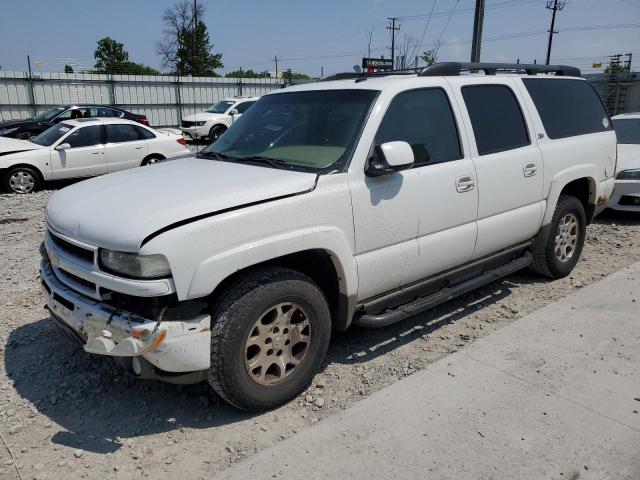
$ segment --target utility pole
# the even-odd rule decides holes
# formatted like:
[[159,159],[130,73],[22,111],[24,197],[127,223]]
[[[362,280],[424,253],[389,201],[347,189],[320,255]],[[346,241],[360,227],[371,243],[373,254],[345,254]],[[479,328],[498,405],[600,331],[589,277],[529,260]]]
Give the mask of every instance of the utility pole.
[[550,61],[552,44],[553,38],[554,33],[559,33],[554,30],[555,25],[556,13],[559,11],[563,10],[566,3],[562,1],[556,0],[552,0],[546,2],[546,9],[552,10],[552,18],[549,33],[547,52],[546,59],[546,65],[549,65]]
[[627,59],[625,62],[625,67],[627,71],[627,72],[631,72],[632,66],[632,53],[629,53],[624,55]]
[[480,62],[481,44],[482,35],[485,4],[485,0],[476,0],[476,3],[474,17],[473,33],[471,53],[471,62],[476,63]]
[[272,60],[275,62],[275,77],[277,80],[278,76],[278,62],[279,60],[277,55],[276,54]]
[[193,45],[191,57],[191,72],[192,76],[195,76],[195,66],[197,42],[197,29],[198,25],[197,12],[197,0],[194,0],[193,5],[193,19],[194,23],[193,30]]
[[391,52],[392,66],[392,70],[395,69],[394,58],[395,60],[395,41],[396,33],[400,28],[400,26],[395,26],[398,19],[397,17],[388,17],[389,22],[390,20],[390,25],[385,28],[391,31]]

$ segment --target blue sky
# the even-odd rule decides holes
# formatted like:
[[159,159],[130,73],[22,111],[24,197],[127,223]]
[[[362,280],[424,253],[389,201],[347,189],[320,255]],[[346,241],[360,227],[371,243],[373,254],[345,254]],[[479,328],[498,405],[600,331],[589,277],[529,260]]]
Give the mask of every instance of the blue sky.
[[[402,20],[397,42],[402,45],[406,34],[422,41],[421,52],[441,38],[439,60],[469,60],[474,0],[436,0],[433,16],[425,32],[427,21],[424,15],[430,12],[434,0],[234,0],[197,0],[206,6],[205,20],[216,50],[223,53],[224,72],[236,69],[274,70],[272,59],[276,53],[281,59],[280,66],[318,76],[322,65],[325,73],[350,70],[367,50],[368,30],[373,27],[372,56],[389,55],[390,33],[385,29],[387,16],[414,17]],[[44,71],[61,71],[66,62],[82,68],[92,68],[96,41],[108,35],[123,43],[134,61],[160,68],[160,59],[155,53],[155,43],[162,38],[162,13],[172,0],[46,0],[23,0],[16,2],[5,0],[5,14],[0,19],[0,65],[3,70],[25,70],[27,53],[31,55],[32,62],[43,61],[45,65],[34,69]],[[640,0],[567,0],[564,10],[558,14],[556,27],[561,31],[554,39],[553,59],[585,68],[608,54],[632,52],[636,58],[634,64],[640,66]],[[543,0],[487,0],[482,51],[482,61],[544,60],[550,15]],[[562,30],[588,26],[630,25],[637,24],[632,28],[615,28],[584,30]],[[455,8],[454,15],[447,14]]]

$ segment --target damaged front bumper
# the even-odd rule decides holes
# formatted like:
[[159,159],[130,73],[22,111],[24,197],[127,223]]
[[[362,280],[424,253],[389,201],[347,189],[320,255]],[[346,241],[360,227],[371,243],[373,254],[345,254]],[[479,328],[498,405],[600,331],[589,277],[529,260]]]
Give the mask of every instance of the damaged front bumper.
[[189,313],[189,309],[174,308],[170,313],[164,310],[155,318],[144,318],[136,314],[118,309],[109,304],[91,299],[69,288],[57,278],[50,262],[43,258],[40,268],[42,292],[52,316],[63,330],[84,344],[84,350],[92,354],[109,356],[125,367],[131,373],[142,378],[154,378],[175,383],[191,383],[203,380],[210,365],[210,315],[200,313]]

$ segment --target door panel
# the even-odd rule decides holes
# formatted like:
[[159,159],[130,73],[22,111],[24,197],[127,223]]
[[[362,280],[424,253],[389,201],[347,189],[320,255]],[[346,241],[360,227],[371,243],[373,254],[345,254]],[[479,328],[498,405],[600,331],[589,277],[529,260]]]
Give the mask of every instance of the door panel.
[[113,143],[105,145],[105,152],[108,172],[110,173],[129,168],[140,166],[148,150],[147,142],[143,140],[123,143]]
[[106,139],[105,152],[108,172],[113,172],[129,168],[140,166],[148,151],[148,146],[146,141],[140,135],[135,125],[124,123],[106,124]]
[[392,101],[379,127],[375,142],[405,141],[410,144],[414,153],[415,163],[413,168],[380,177],[363,177],[358,171],[350,178],[359,280],[358,298],[362,300],[403,286],[465,262],[471,258],[475,246],[478,191],[475,187],[475,168],[470,158],[465,158],[452,107],[449,103],[445,88],[429,88],[399,93]]
[[462,116],[472,142],[471,151],[477,174],[478,193],[477,242],[473,258],[479,258],[533,237],[538,230],[542,219],[543,207],[543,181],[544,177],[542,156],[535,139],[528,112],[522,107],[522,102],[510,79],[496,79],[494,84],[473,84],[473,79],[453,79],[461,87],[455,91],[458,100],[465,108]]
[[98,125],[79,127],[72,131],[54,145],[60,145],[66,143],[70,145],[70,148],[63,150],[52,150],[51,157],[53,175],[55,179],[59,179],[90,176],[105,174],[107,172],[104,151],[104,145],[102,145],[102,127]]
[[104,146],[99,145],[97,146],[74,148],[61,151],[53,150],[51,155],[52,161],[53,175],[55,179],[60,179],[101,175],[107,173],[104,151]]

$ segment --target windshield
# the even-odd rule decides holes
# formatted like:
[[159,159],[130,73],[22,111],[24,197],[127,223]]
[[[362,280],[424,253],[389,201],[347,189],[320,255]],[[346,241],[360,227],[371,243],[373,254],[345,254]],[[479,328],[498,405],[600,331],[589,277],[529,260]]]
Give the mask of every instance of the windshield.
[[274,160],[286,167],[315,171],[338,168],[346,163],[357,140],[370,107],[379,92],[374,90],[324,90],[320,91],[286,92],[263,96],[215,142],[205,149],[205,153],[218,153],[240,161],[249,157],[259,157]]
[[50,146],[54,143],[64,135],[74,128],[72,125],[62,123],[56,125],[51,127],[33,139],[32,142],[43,146]]
[[214,105],[207,109],[206,111],[210,113],[225,113],[235,102],[236,101],[231,101],[223,100],[218,102]]
[[65,110],[65,108],[63,107],[55,107],[53,108],[48,110],[40,114],[33,118],[34,120],[39,121],[45,121],[45,122],[50,120],[56,116],[61,112]]
[[617,140],[618,144],[640,144],[640,118],[635,119],[624,119],[612,120],[614,128],[616,132]]

